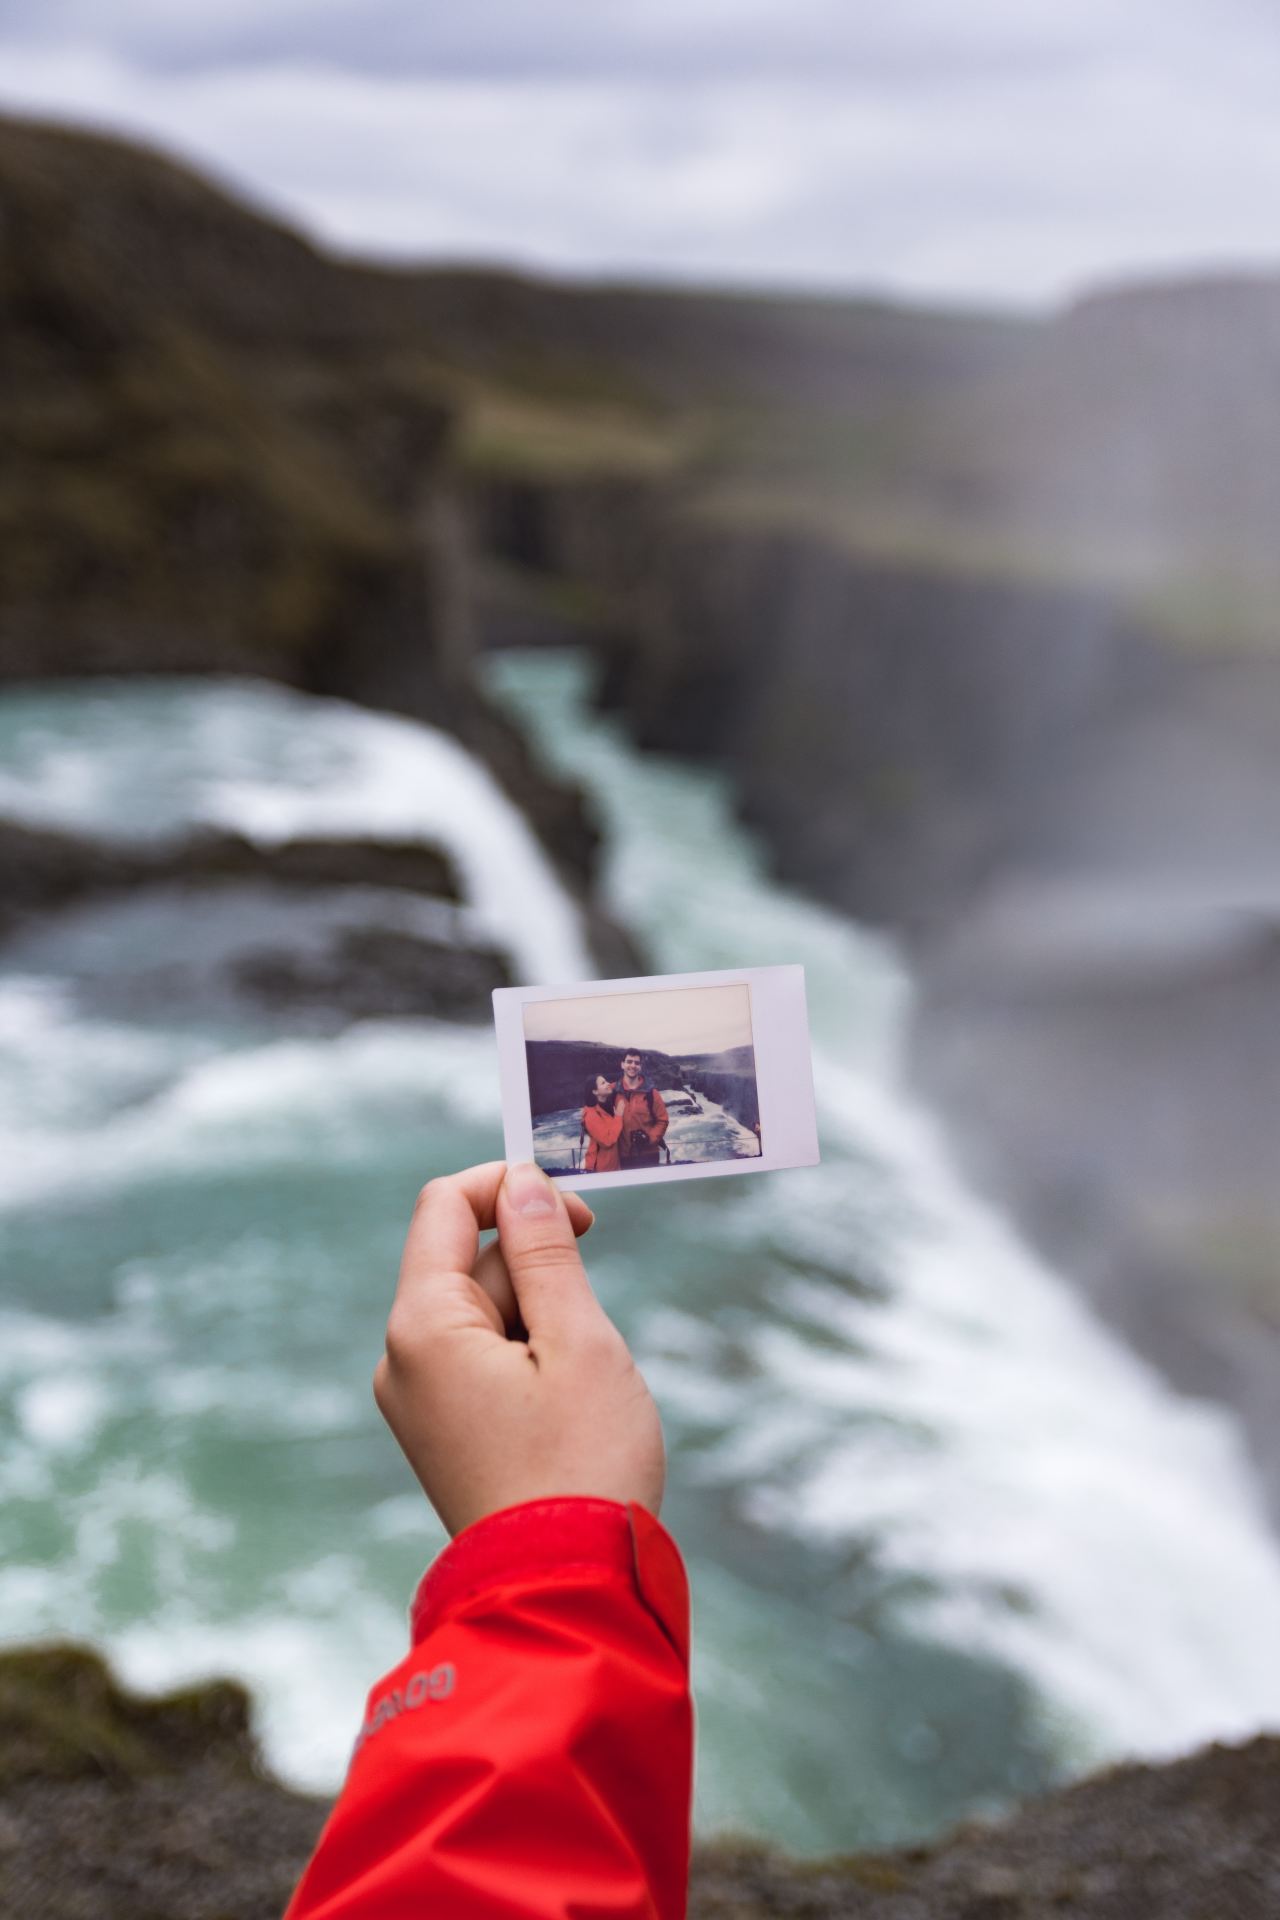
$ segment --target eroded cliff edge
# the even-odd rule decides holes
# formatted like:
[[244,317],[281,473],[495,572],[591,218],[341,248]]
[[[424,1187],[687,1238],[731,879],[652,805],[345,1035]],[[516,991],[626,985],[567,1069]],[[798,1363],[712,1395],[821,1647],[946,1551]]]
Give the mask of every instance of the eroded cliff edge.
[[[51,1920],[206,1920],[278,1920],[329,1811],[326,1801],[290,1791],[266,1771],[253,1732],[251,1701],[239,1684],[213,1681],[161,1698],[144,1698],[122,1689],[96,1654],[71,1645],[13,1650],[0,1658],[0,1910]],[[1280,1899],[1280,1740],[1258,1738],[1241,1747],[1213,1746],[1171,1765],[1121,1767],[1031,1802],[1005,1823],[967,1825],[936,1845],[800,1862],[745,1842],[719,1841],[696,1848],[690,1891],[690,1920],[1005,1920],[1218,1920],[1270,1920]]]

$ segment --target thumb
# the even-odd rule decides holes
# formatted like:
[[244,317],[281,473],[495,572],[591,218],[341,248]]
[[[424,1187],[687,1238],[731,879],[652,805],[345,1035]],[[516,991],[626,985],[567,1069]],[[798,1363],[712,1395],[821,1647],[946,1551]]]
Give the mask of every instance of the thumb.
[[532,1337],[578,1328],[596,1319],[601,1313],[578,1252],[573,1225],[562,1194],[536,1164],[522,1163],[509,1168],[497,1196],[495,1212],[499,1243],[524,1324]]

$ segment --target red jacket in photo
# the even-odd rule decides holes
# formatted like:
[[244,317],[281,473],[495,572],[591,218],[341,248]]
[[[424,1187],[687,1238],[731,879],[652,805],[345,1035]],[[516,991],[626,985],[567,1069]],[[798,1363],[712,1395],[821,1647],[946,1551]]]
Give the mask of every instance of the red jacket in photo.
[[459,1920],[683,1920],[686,1911],[692,1772],[692,1712],[688,1689],[688,1587],[678,1548],[656,1519],[640,1506],[583,1497],[530,1502],[487,1517],[460,1533],[424,1576],[412,1609],[412,1650],[372,1691],[344,1787],[287,1911],[286,1920],[404,1920],[418,1914]]
[[659,1091],[646,1081],[643,1086],[633,1091],[626,1088],[625,1083],[619,1083],[619,1090],[626,1102],[622,1120],[623,1143],[619,1151],[625,1151],[627,1141],[637,1134],[643,1135],[649,1149],[653,1149],[653,1161],[656,1165],[656,1152],[669,1126],[669,1113]]
[[584,1153],[583,1166],[585,1171],[600,1172],[620,1170],[619,1143],[625,1118],[592,1102],[582,1112],[582,1126],[590,1138]]

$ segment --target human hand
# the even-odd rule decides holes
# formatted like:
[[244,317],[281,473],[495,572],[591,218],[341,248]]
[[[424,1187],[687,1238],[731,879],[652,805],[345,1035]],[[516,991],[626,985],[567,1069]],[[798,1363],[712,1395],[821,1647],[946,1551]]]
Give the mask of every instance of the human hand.
[[[374,1398],[450,1534],[495,1511],[535,1498],[578,1494],[639,1503],[657,1516],[665,1479],[664,1445],[658,1411],[623,1339],[595,1299],[574,1240],[592,1224],[590,1210],[576,1195],[563,1193],[537,1168],[493,1162],[430,1183],[420,1193],[410,1226],[387,1330],[385,1354],[374,1372]],[[479,1233],[496,1224],[499,1240],[480,1252]]]

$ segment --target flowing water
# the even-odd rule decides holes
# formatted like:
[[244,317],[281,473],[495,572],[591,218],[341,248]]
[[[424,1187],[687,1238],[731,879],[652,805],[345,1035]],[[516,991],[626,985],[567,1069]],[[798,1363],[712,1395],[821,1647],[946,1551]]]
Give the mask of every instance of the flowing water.
[[[588,1251],[595,1286],[634,1344],[663,1408],[673,1461],[667,1510],[694,1577],[701,1827],[737,1826],[803,1849],[883,1843],[931,1832],[1115,1754],[1163,1754],[1280,1719],[1280,1560],[1230,1419],[1169,1392],[956,1177],[937,1129],[903,1091],[898,1053],[910,988],[889,948],[770,882],[714,777],[639,755],[589,708],[584,663],[548,655],[495,662],[493,683],[543,752],[590,789],[607,828],[606,893],[658,970],[802,960],[808,974],[823,1166],[649,1193],[602,1193]],[[90,1636],[140,1685],[232,1670],[257,1689],[268,1756],[294,1781],[335,1785],[369,1685],[402,1651],[408,1593],[442,1537],[373,1407],[368,1387],[410,1202],[422,1178],[502,1151],[493,1044],[488,1029],[421,1021],[366,1022],[323,1036],[238,1016],[166,1010],[156,944],[182,935],[125,911],[48,923],[6,950],[0,978],[0,1634]],[[522,979],[568,981],[590,970],[576,913],[517,813],[458,746],[429,728],[248,683],[61,686],[0,700],[0,814],[133,836],[211,820],[269,839],[303,832],[420,835],[450,848],[466,881],[460,930],[505,944]],[[112,999],[100,987],[129,974],[146,990]]]

